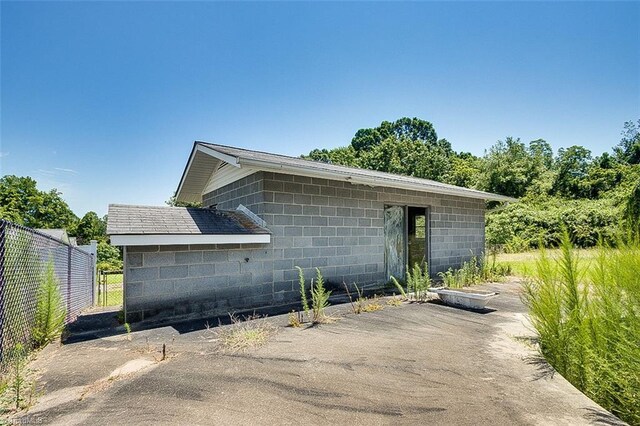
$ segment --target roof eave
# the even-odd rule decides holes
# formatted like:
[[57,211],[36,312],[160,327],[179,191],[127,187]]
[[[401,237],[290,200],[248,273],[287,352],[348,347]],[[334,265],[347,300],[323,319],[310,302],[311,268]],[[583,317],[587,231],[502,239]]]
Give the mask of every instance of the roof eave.
[[452,188],[434,186],[418,185],[400,180],[395,181],[389,178],[372,177],[360,175],[346,171],[326,171],[311,167],[285,165],[268,161],[239,158],[239,164],[258,168],[268,171],[314,177],[318,177],[331,180],[342,180],[361,185],[391,187],[408,190],[429,192],[433,193],[485,200],[489,201],[512,202],[518,201],[516,198],[479,191],[469,190],[465,188],[456,189]]
[[216,244],[269,244],[271,241],[271,235],[267,233],[257,233],[253,234],[114,234],[110,235],[110,239],[111,245],[118,246],[139,246],[162,245],[193,245]]

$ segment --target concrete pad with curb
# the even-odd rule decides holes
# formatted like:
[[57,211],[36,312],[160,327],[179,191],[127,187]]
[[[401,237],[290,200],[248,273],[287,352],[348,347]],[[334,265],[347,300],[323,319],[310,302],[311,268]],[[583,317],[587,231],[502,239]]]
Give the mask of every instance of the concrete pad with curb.
[[[573,387],[541,360],[530,343],[532,334],[527,325],[525,311],[519,299],[519,285],[515,282],[479,286],[479,288],[500,293],[483,312],[475,312],[433,303],[411,303],[359,315],[353,314],[349,305],[332,307],[332,315],[342,317],[332,324],[296,329],[286,327],[287,315],[270,318],[274,324],[282,326],[265,346],[229,354],[217,348],[216,328],[180,333],[174,327],[165,327],[45,349],[32,366],[40,371],[45,393],[56,392],[57,398],[43,398],[24,416],[44,424],[72,425],[90,423],[96,425],[129,424],[381,424],[530,425],[623,424]],[[86,394],[84,398],[64,398],[65,390],[77,396],[80,386],[91,386],[126,365],[129,374],[105,387]],[[167,348],[167,360],[160,361],[160,350],[164,342]]]

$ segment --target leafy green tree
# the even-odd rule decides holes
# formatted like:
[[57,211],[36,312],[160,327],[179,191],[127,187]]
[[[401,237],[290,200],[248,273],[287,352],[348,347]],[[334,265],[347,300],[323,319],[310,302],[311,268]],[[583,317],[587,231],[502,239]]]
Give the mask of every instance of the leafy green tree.
[[558,155],[556,162],[557,175],[552,190],[555,194],[569,198],[579,198],[588,197],[590,193],[590,187],[587,180],[591,159],[591,151],[581,146],[574,145],[566,149],[562,148],[558,151]]
[[2,207],[0,211],[1,217],[31,228],[71,228],[78,219],[61,197],[61,193],[54,189],[47,192],[38,190],[36,186],[36,181],[29,177],[19,177],[11,175],[0,178],[0,203]]
[[329,150],[325,149],[314,149],[306,156],[301,156],[304,158],[332,164],[336,164],[354,167],[359,167],[360,163],[354,148],[351,145],[346,147],[341,147]]
[[178,201],[177,202],[175,194],[168,199],[170,200],[165,201],[165,204],[172,207],[198,207],[196,208],[202,207],[202,203],[200,202],[190,202]]
[[449,159],[449,169],[444,174],[444,182],[454,185],[470,188],[475,188],[478,182],[480,176],[482,164],[482,160],[472,154],[463,152],[457,155],[451,156]]
[[78,238],[80,244],[88,244],[90,240],[105,241],[107,240],[106,229],[106,218],[101,219],[95,212],[91,211],[86,213],[78,223],[75,229],[75,234]]
[[613,189],[618,186],[623,178],[623,169],[614,157],[605,152],[600,156],[593,159],[587,170],[587,175],[585,181],[582,185],[589,194],[584,194],[590,198],[595,199],[599,197],[604,193]]
[[122,260],[122,256],[120,250],[116,247],[112,246],[105,241],[99,241],[97,247],[97,265],[98,269],[103,270],[117,270],[122,269],[123,264]]
[[430,122],[416,118],[410,118],[404,117],[393,122],[383,121],[377,128],[362,129],[358,130],[351,142],[351,146],[357,151],[368,150],[382,143],[383,141],[391,138],[396,140],[405,139],[416,141],[420,141],[428,145],[437,143],[437,135],[433,126]]
[[525,144],[521,142],[519,138],[508,137],[503,141],[499,141],[491,147],[484,157],[480,179],[480,184],[481,188],[487,191],[515,197],[523,197],[533,180],[538,178],[540,174],[540,170],[536,165]]
[[390,138],[383,141],[373,149],[361,153],[360,163],[363,168],[436,180],[442,180],[445,173],[449,168],[450,147],[446,141],[429,146],[420,141],[404,138],[399,140]]
[[615,156],[621,161],[630,164],[640,164],[640,119],[638,119],[637,124],[632,121],[624,122],[624,129],[622,132],[622,138],[619,144],[614,148]]
[[553,166],[553,150],[550,144],[543,139],[537,139],[529,143],[529,152],[531,156],[537,164],[535,166],[546,169],[551,169]]
[[640,181],[639,179],[636,185],[631,192],[628,198],[625,208],[625,216],[632,232],[640,236]]
[[432,124],[427,121],[416,118],[408,118],[404,117],[393,122],[384,121],[376,128],[358,130],[352,140],[350,146],[338,148],[332,150],[320,149],[313,150],[308,155],[303,157],[318,161],[357,167],[442,181],[450,165],[450,158],[455,155],[449,142],[445,139],[438,139]]

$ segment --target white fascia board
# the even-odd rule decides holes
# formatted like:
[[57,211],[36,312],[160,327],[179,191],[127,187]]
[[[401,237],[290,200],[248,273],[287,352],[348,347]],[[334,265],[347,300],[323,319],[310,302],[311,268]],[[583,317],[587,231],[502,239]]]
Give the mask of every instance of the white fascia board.
[[188,172],[191,167],[196,151],[192,149],[192,152],[188,160],[188,162],[186,168],[183,172],[183,175],[180,182],[177,190],[175,194],[176,199],[179,199],[182,191],[183,184],[186,179]]
[[311,177],[317,177],[332,180],[341,180],[360,185],[390,187],[409,190],[426,192],[470,198],[486,200],[492,200],[510,202],[515,202],[517,199],[496,194],[468,191],[462,188],[460,190],[432,185],[417,185],[407,182],[390,178],[371,177],[359,175],[345,171],[326,171],[310,167],[279,165],[274,163],[257,160],[250,160],[241,158],[239,163],[249,166],[258,168],[267,171]]
[[227,154],[222,153],[204,145],[198,144],[196,150],[204,153],[218,159],[235,167],[240,168],[241,166],[239,162],[238,163],[238,158]]
[[271,242],[271,234],[244,234],[228,235],[230,234],[218,235],[186,234],[150,234],[146,235],[142,234],[134,235],[111,235],[110,238],[111,245],[116,246],[136,246],[159,245],[187,245],[210,244],[267,244]]

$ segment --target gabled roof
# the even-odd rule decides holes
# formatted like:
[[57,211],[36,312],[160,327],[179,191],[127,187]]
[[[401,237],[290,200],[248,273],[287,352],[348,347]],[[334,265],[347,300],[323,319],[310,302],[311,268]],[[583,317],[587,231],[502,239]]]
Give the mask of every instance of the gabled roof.
[[211,176],[225,163],[238,168],[251,168],[257,170],[337,180],[348,181],[353,183],[377,187],[389,187],[487,200],[504,201],[508,202],[517,200],[511,197],[451,185],[431,180],[395,174],[326,163],[300,158],[203,142],[196,141],[176,193],[177,201],[200,201],[202,193]]
[[241,211],[224,211],[211,209],[158,206],[146,206],[110,204],[108,214],[107,233],[111,238],[112,245],[155,245],[178,244],[215,244],[266,243],[270,242],[270,235],[268,230],[256,222],[247,214]]

